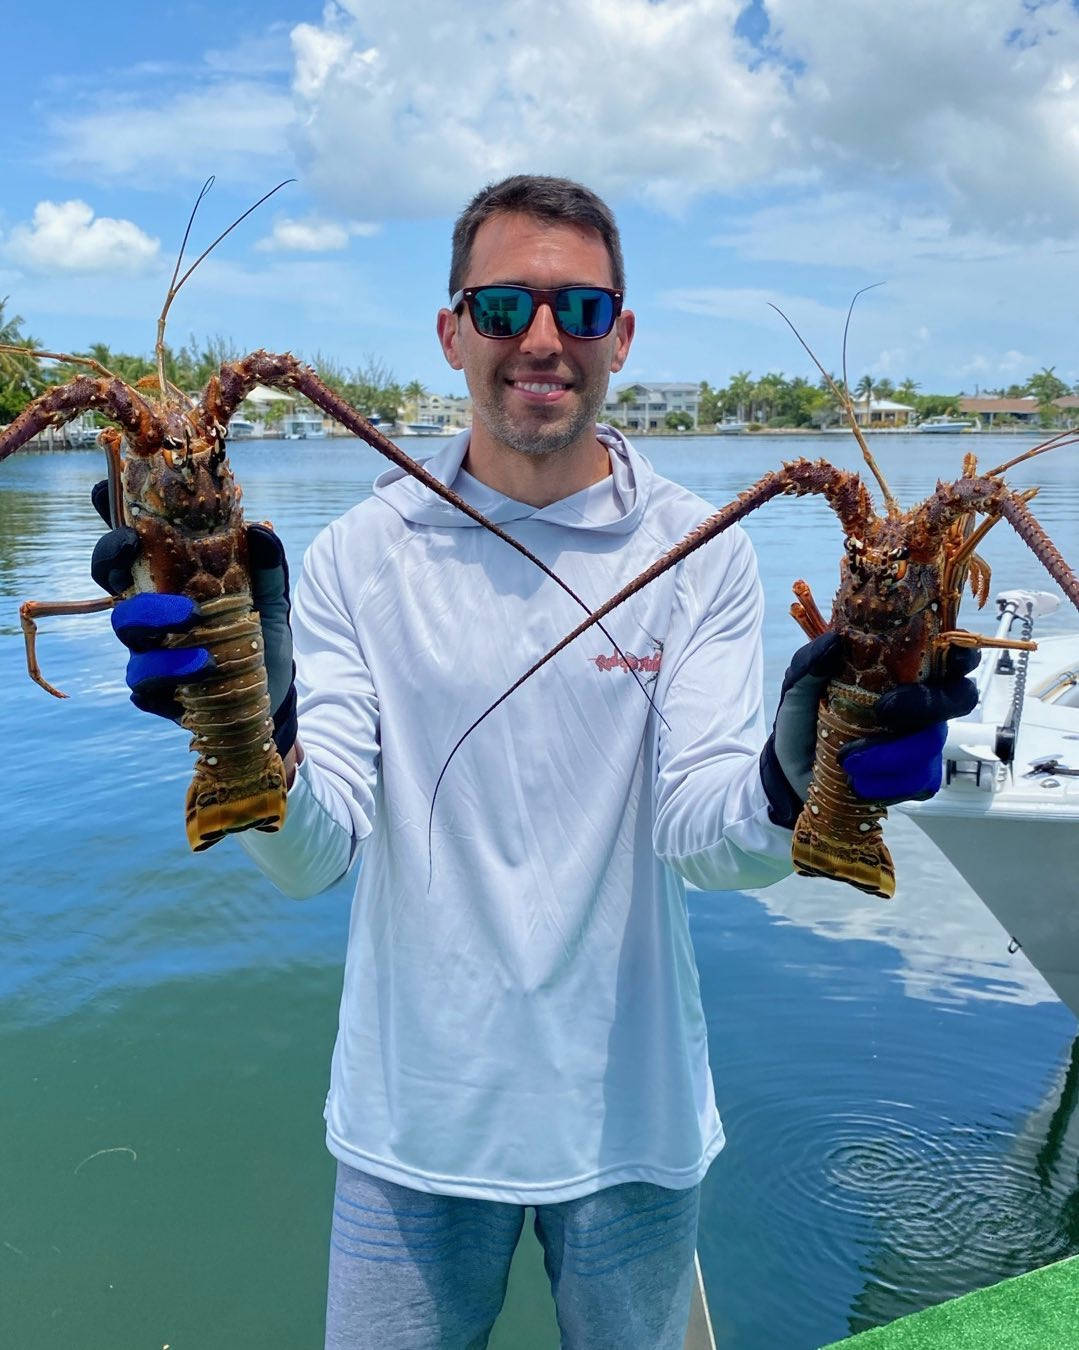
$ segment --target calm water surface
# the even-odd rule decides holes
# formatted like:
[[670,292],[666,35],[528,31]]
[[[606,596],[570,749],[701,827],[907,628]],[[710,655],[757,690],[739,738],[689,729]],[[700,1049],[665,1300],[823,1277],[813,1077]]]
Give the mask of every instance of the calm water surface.
[[[319,1346],[331,1172],[322,1144],[321,1110],[334,1031],[351,880],[302,905],[279,897],[229,842],[195,859],[184,844],[181,804],[190,764],[183,736],[127,705],[120,654],[104,616],[48,620],[39,647],[45,674],[72,697],[57,703],[26,680],[16,607],[22,599],[91,596],[86,560],[98,529],[87,499],[102,459],[89,452],[17,455],[0,467],[0,687],[5,691],[0,994],[0,1344],[27,1350],[228,1350]],[[929,842],[900,816],[888,828],[901,882],[888,906],[825,882],[792,879],[760,893],[690,895],[718,1096],[730,1142],[707,1179],[700,1248],[722,1350],[802,1350],[1079,1250],[1079,1065],[1072,1062],[1075,1023]],[[231,453],[252,518],[272,518],[295,564],[318,528],[367,493],[383,463],[363,445],[336,441],[238,444]],[[769,599],[766,644],[769,705],[799,633],[786,614],[791,580],[804,575],[824,602],[834,590],[841,536],[822,501],[781,499],[749,520]],[[644,448],[659,470],[720,504],[782,459],[803,453],[858,467],[845,439],[650,439]],[[879,438],[875,444],[897,496],[908,504],[957,473],[967,447],[988,467],[1024,447],[1017,437]],[[1079,482],[1073,450],[1016,469],[1013,482],[1045,485],[1035,509],[1068,559],[1079,560]],[[1024,546],[1001,524],[984,546],[999,586],[1052,586]],[[1044,631],[1075,626],[1062,609]],[[543,1342],[516,1330],[517,1350]]]

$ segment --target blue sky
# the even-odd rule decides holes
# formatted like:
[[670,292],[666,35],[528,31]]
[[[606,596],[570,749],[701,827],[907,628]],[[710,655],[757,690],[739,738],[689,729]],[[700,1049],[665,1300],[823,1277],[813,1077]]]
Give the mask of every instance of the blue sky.
[[4,32],[7,115],[0,126],[0,294],[40,342],[68,351],[99,341],[146,354],[188,210],[206,176],[217,175],[193,234],[196,250],[280,178],[298,178],[240,227],[190,281],[172,309],[170,340],[211,335],[354,366],[375,355],[404,382],[417,377],[434,392],[463,392],[463,379],[442,363],[433,318],[444,297],[452,218],[478,186],[509,173],[532,170],[579,177],[608,198],[621,222],[637,337],[623,380],[727,380],[736,369],[810,374],[809,362],[767,302],[781,305],[831,369],[838,366],[845,306],[858,287],[885,281],[859,303],[849,347],[849,374],[915,378],[927,391],[1000,387],[1050,364],[1071,384],[1079,380],[1079,7],[1071,0],[510,0],[358,0],[322,6],[301,0],[177,5],[170,12],[117,0],[102,11],[60,0],[47,7],[20,6]]

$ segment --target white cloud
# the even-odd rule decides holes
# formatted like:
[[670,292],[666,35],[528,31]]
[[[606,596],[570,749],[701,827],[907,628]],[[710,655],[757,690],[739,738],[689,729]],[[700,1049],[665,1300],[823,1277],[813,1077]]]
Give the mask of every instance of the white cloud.
[[965,363],[959,367],[959,374],[975,376],[980,378],[996,375],[1009,375],[1015,377],[1027,377],[1038,365],[1036,358],[1016,350],[1009,350],[1004,352],[975,354]]
[[812,265],[856,267],[877,278],[892,278],[910,262],[984,262],[1021,253],[1023,247],[1016,241],[998,239],[969,227],[958,231],[942,206],[919,206],[888,198],[886,192],[851,189],[811,194],[786,194],[777,204],[758,208],[739,217],[711,239],[716,246],[734,248],[742,258],[760,261],[798,262]]
[[[673,214],[703,193],[732,194],[752,184],[804,188],[822,181],[877,201],[917,203],[883,208],[917,236],[922,248],[953,251],[967,231],[1026,237],[1072,233],[1079,200],[1079,87],[1068,55],[1079,48],[1079,12],[1066,0],[951,0],[906,0],[901,16],[894,5],[835,0],[827,6],[796,0],[763,0],[771,31],[759,49],[735,36],[740,0],[510,0],[496,7],[416,0],[404,26],[396,0],[347,0],[328,7],[322,21],[293,28],[296,151],[313,191],[340,211],[378,217],[451,212],[482,182],[519,170],[577,176],[612,197],[636,196]],[[449,49],[468,54],[466,64],[444,60]],[[549,33],[558,31],[560,57],[551,57]],[[868,234],[871,223],[850,222],[853,233]]]
[[657,297],[662,306],[690,314],[759,324],[785,332],[783,320],[771,305],[781,310],[803,334],[807,325],[827,329],[842,328],[845,311],[829,307],[804,296],[787,296],[775,291],[740,287],[708,287],[696,286],[669,290]]
[[[457,0],[413,0],[404,23],[399,0],[345,0],[328,4],[320,21],[295,24],[289,36],[290,90],[281,79],[285,37],[279,24],[251,37],[250,61],[239,51],[211,51],[179,86],[176,70],[125,72],[125,93],[78,104],[54,122],[53,165],[86,174],[162,187],[168,179],[201,180],[210,171],[245,184],[300,169],[305,187],[328,213],[365,220],[450,214],[485,182],[519,170],[578,177],[617,202],[633,197],[675,216],[703,195],[732,198],[747,189],[782,189],[797,201],[826,183],[829,203],[858,208],[831,233],[823,210],[818,231],[799,246],[824,261],[848,250],[883,256],[880,238],[902,233],[918,251],[952,257],[1014,246],[1017,240],[1074,236],[1079,215],[1079,8],[1068,0],[904,0],[903,7],[855,0],[760,0],[770,29],[758,47],[735,32],[745,0],[508,0],[486,7]],[[769,222],[773,248],[784,231],[779,217]]]
[[10,260],[34,271],[138,273],[155,263],[159,253],[159,241],[149,236],[130,221],[95,216],[92,208],[80,199],[59,203],[43,201],[36,206],[31,223],[17,225],[10,231],[3,250]]
[[1072,233],[1079,200],[1079,93],[1074,76],[1079,39],[1079,11],[1067,0],[948,0],[905,0],[901,17],[895,5],[836,0],[826,6],[797,0],[766,0],[773,38],[784,58],[805,70],[795,81],[799,106],[798,152],[813,155],[830,180],[887,192],[906,182],[936,194],[955,231],[978,228],[1031,236]]
[[[575,176],[612,195],[636,195],[674,209],[706,188],[723,189],[790,167],[785,128],[776,114],[789,104],[782,72],[769,67],[749,70],[742,41],[733,34],[741,0],[515,0],[498,6],[446,5],[443,0],[414,0],[407,25],[395,0],[349,0],[328,10],[321,24],[299,24],[292,33],[295,62],[293,85],[301,116],[296,143],[307,181],[318,194],[344,212],[379,217],[452,212],[485,181],[523,170]],[[446,61],[448,50],[467,54],[465,61]],[[558,55],[550,48],[551,33],[558,32]]]
[[270,84],[262,85],[254,81],[205,76],[188,81],[198,87],[173,96],[151,86],[141,98],[137,93],[120,98],[111,90],[108,100],[80,112],[68,112],[53,123],[57,140],[49,158],[57,169],[110,180],[141,181],[142,186],[162,188],[179,182],[202,181],[212,172],[231,182],[262,183],[274,176],[289,177],[292,165],[288,139],[294,119],[293,100]]
[[284,251],[318,253],[340,251],[346,248],[351,237],[368,237],[378,232],[379,225],[365,222],[337,222],[314,217],[303,219],[283,219],[276,222],[271,234],[258,242],[255,247],[262,251]]

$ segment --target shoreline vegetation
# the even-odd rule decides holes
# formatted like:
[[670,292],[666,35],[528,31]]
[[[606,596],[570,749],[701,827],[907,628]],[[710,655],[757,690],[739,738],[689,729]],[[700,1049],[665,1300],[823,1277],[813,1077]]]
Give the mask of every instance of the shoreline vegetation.
[[[743,369],[718,388],[700,381],[694,416],[682,409],[664,414],[662,425],[653,425],[647,415],[635,418],[634,390],[647,389],[641,382],[611,395],[604,419],[633,436],[849,435],[839,402],[827,382],[770,371],[756,379]],[[873,434],[910,434],[929,418],[955,417],[974,421],[971,430],[1010,433],[1065,426],[1079,417],[1079,382],[1073,388],[1055,374],[1055,367],[1043,367],[1020,385],[974,391],[979,403],[1006,399],[1012,406],[989,412],[960,407],[965,393],[921,393],[919,383],[909,378],[896,385],[890,379],[863,375],[848,391],[863,431]],[[411,434],[414,425],[431,435],[441,434],[424,420],[424,403],[431,395],[418,379],[403,385],[377,356],[367,355],[355,369],[317,352],[309,361],[324,383],[391,434]],[[79,361],[42,363],[30,353],[43,344],[24,334],[22,316],[5,314],[6,299],[0,299],[0,344],[29,348],[26,354],[0,350],[0,427],[10,421],[41,392],[87,370]],[[174,386],[196,397],[221,364],[244,355],[231,339],[220,336],[200,339],[192,335],[181,348],[165,348],[165,375]],[[320,416],[301,399],[266,389],[240,406],[236,420],[244,420],[244,438],[284,439],[286,418]],[[96,343],[79,356],[94,361],[131,386],[157,387],[156,368],[151,357],[111,351],[107,344]],[[77,448],[93,443],[105,419],[87,412],[64,428],[55,428],[35,439],[36,448]],[[444,404],[455,404],[460,419],[462,399],[445,395]],[[311,435],[334,434],[329,425]],[[1015,408],[1017,400],[1026,400],[1027,408]],[[621,405],[612,417],[612,403]]]

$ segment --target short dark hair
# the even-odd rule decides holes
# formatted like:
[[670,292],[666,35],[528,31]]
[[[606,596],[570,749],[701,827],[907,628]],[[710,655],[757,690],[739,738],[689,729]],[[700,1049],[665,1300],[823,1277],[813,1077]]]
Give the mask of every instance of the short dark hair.
[[462,287],[476,233],[485,221],[496,214],[518,212],[551,224],[570,224],[595,229],[602,237],[610,259],[614,289],[624,290],[625,276],[619,232],[612,212],[598,196],[579,183],[563,178],[533,175],[516,175],[485,187],[470,201],[456,221],[453,232],[449,285],[450,297]]

